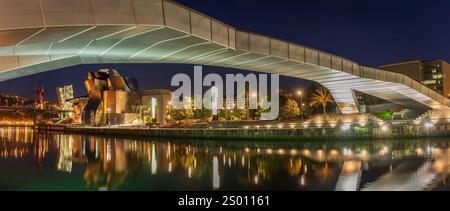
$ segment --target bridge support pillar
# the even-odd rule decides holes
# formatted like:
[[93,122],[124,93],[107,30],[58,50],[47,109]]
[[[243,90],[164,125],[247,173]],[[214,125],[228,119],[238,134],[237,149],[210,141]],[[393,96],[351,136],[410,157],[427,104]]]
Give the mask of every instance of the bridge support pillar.
[[352,89],[346,88],[347,89],[339,88],[327,87],[329,90],[335,101],[337,106],[343,115],[344,114],[352,114],[359,113],[359,105],[357,100],[356,99],[355,93]]

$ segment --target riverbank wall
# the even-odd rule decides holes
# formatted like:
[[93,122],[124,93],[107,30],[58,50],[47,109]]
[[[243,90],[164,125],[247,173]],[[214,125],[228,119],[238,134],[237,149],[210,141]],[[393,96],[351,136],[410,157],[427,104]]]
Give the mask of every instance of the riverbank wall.
[[216,128],[212,129],[192,128],[119,128],[97,127],[77,127],[62,125],[40,125],[36,127],[39,132],[54,131],[69,133],[93,135],[99,135],[121,137],[140,137],[163,138],[198,139],[262,140],[360,140],[377,139],[400,138],[450,137],[450,124],[435,125],[431,128],[417,125],[392,125],[388,127],[355,127],[345,130],[341,128],[288,128],[282,129],[276,128],[270,129]]

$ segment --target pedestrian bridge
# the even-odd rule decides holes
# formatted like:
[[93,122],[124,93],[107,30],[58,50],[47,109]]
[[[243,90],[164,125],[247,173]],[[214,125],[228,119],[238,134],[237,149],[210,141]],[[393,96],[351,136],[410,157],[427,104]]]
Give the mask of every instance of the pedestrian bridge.
[[358,107],[354,94],[354,90],[365,93],[412,108],[427,109],[447,109],[450,100],[404,75],[363,66],[341,57],[286,41],[237,29],[184,6],[168,0],[0,0],[0,81],[6,80],[80,64],[119,63],[177,63],[207,65],[270,73],[316,81],[329,89],[342,113],[358,113]]

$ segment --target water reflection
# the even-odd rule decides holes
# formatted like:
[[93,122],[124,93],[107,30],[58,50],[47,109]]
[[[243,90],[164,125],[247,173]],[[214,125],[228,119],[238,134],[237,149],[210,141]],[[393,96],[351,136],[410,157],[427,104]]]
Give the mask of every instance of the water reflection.
[[[400,141],[380,140],[361,142],[279,142],[195,141],[139,140],[50,133],[38,134],[29,128],[10,128],[0,128],[0,171],[8,171],[10,176],[0,176],[0,189],[28,189],[109,190],[443,190],[447,189],[450,155],[449,140],[404,140]],[[28,173],[33,178],[21,176]],[[14,184],[3,188],[2,184]]]

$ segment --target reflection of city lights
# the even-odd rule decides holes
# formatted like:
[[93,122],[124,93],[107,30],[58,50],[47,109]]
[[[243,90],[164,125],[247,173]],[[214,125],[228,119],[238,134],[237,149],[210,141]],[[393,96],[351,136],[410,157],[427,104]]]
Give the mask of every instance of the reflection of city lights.
[[152,144],[152,148],[151,161],[151,172],[152,174],[156,174],[157,172],[157,164],[156,155],[156,151],[155,147],[156,148],[155,144]]
[[293,149],[291,151],[290,149],[290,154],[293,156],[297,155],[297,150]]
[[442,153],[442,149],[438,148],[433,148],[433,151],[432,152],[434,156],[440,156]]
[[318,150],[317,153],[317,159],[321,161],[323,161],[325,159],[325,155],[323,151],[324,150]]
[[362,160],[368,160],[369,158],[369,154],[367,150],[362,150],[361,152],[361,156]]
[[437,160],[433,163],[432,168],[432,170],[436,173],[441,173],[445,172],[447,168],[446,169],[447,165],[446,162],[443,160]]
[[168,167],[168,171],[169,173],[172,172],[172,162],[170,162]]
[[220,179],[218,163],[218,158],[219,157],[215,156],[213,158],[213,188],[216,189],[220,188]]
[[192,176],[192,167],[188,167],[188,178],[191,178]]
[[380,149],[382,150],[379,150],[378,154],[380,157],[384,157],[386,153],[385,153],[384,149]]
[[250,149],[249,148],[245,148],[245,152],[248,153],[250,152]]
[[267,154],[271,155],[273,153],[272,149],[267,149],[266,152]]
[[243,155],[241,158],[241,166],[245,166],[245,158]]
[[346,161],[345,163],[344,161],[343,169],[342,173],[345,175],[352,175],[359,171],[360,167],[360,162],[358,161]]
[[305,149],[304,151],[303,149],[303,155],[306,156],[310,156],[311,152],[309,150]]
[[336,150],[331,150],[330,155],[333,157],[337,157],[339,154],[340,153]]
[[306,181],[305,175],[302,175],[300,178],[300,184],[301,186],[305,186],[306,182],[305,179]]
[[111,144],[108,140],[106,148],[106,161],[109,162],[111,161]]
[[257,174],[254,178],[254,182],[256,186],[259,182],[259,177]]
[[417,148],[416,150],[416,154],[419,156],[423,156],[424,154],[424,150],[420,148]]

